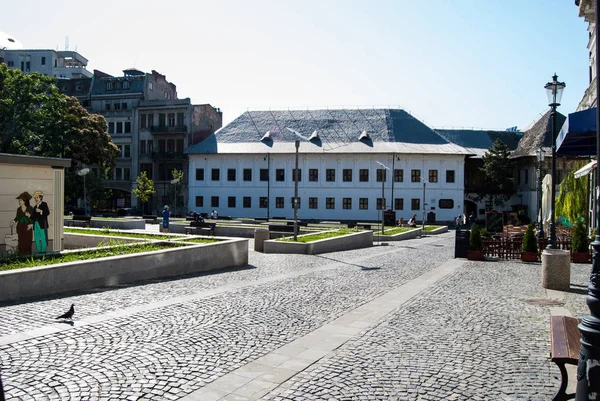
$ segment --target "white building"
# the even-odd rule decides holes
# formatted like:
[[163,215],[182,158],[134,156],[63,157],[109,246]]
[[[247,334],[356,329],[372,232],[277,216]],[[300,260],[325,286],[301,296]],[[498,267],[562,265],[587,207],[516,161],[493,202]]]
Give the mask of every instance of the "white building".
[[299,139],[298,158],[299,179],[298,186],[298,219],[377,221],[381,219],[381,198],[384,191],[385,209],[396,211],[396,218],[408,219],[415,213],[421,220],[424,214],[436,213],[428,217],[437,221],[453,221],[457,215],[463,213],[465,157],[470,153],[464,148],[451,143],[403,110],[398,109],[314,110],[258,111],[247,112],[203,141],[186,149],[189,159],[189,208],[201,212],[209,213],[216,209],[220,214],[235,217],[293,217],[294,173],[296,158],[295,142]]
[[2,53],[5,62],[9,68],[19,69],[26,74],[35,72],[52,77],[70,79],[88,77],[92,77],[92,73],[86,69],[89,60],[74,51],[58,51],[47,49],[5,49]]

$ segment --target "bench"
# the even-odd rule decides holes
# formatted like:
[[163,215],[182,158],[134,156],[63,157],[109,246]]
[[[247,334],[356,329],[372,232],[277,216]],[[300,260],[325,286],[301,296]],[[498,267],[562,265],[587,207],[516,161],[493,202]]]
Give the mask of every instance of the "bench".
[[[297,221],[297,226],[300,227],[307,227],[308,222]],[[289,221],[291,222],[286,222],[286,225],[291,226],[295,225],[293,221]]]
[[80,226],[89,228],[90,226],[91,216],[79,215],[74,215],[71,220],[67,220],[67,226]]
[[357,227],[360,228],[367,230],[370,230],[371,228],[371,224],[357,224]]
[[214,236],[215,235],[215,231],[216,223],[212,223],[200,222],[192,221],[188,227],[185,227],[185,231],[188,235],[201,233],[202,232],[208,232],[210,235]]
[[550,316],[551,361],[556,363],[561,373],[561,383],[560,388],[552,400],[559,401],[573,399],[576,394],[567,394],[566,390],[568,382],[568,374],[564,364],[577,365],[579,360],[579,354],[581,346],[580,339],[580,333],[577,326],[580,321],[575,318],[564,316]]
[[142,217],[145,221],[145,223],[152,224],[158,224],[158,217],[155,215],[143,215]]
[[272,234],[273,234],[281,236],[289,235],[294,233],[294,227],[293,225],[273,224],[269,224],[268,227],[270,236]]

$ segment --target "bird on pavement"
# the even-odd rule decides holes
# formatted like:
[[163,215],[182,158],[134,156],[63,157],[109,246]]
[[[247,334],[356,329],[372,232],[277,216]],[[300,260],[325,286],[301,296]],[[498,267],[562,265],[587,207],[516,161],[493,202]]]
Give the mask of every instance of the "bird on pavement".
[[72,318],[75,312],[74,308],[74,304],[72,304],[69,310],[65,313],[61,315],[56,317],[55,319],[67,319],[72,320]]

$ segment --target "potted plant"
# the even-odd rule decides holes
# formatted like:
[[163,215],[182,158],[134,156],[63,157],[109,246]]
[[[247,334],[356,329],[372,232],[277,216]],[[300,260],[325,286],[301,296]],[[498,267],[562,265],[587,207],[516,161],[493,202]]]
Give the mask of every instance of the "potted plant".
[[467,260],[484,260],[483,247],[480,229],[478,225],[474,223],[471,229],[469,241],[469,249],[467,253]]
[[521,260],[527,262],[533,262],[537,261],[538,253],[537,240],[535,236],[535,226],[533,222],[529,224],[523,239],[522,245]]
[[586,227],[582,222],[578,222],[575,226],[573,235],[572,242],[571,258],[574,263],[589,263],[589,246],[588,239],[586,233]]

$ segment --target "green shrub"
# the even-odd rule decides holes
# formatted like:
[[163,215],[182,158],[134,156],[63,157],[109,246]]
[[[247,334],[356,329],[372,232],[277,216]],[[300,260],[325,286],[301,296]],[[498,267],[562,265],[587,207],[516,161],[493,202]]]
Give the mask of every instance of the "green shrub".
[[482,238],[488,238],[492,236],[490,235],[485,227],[484,227],[480,229],[480,234]]
[[535,225],[532,221],[528,226],[527,230],[524,236],[522,244],[522,252],[538,252],[537,241],[535,234]]
[[586,253],[589,251],[589,247],[585,224],[579,221],[575,226],[574,231],[572,242],[572,248],[573,252],[582,252]]
[[471,229],[469,241],[469,249],[471,250],[482,251],[483,249],[483,245],[481,239],[481,234],[480,229],[478,225],[474,223]]

